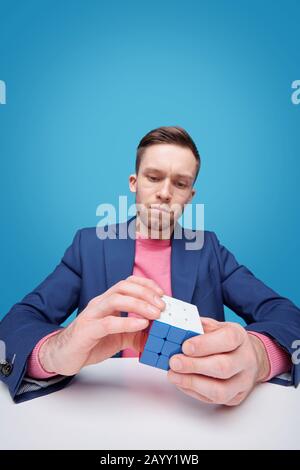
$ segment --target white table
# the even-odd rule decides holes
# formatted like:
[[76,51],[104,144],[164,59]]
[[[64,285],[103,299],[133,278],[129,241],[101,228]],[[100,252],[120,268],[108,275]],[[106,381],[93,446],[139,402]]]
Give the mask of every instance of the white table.
[[14,404],[5,386],[0,383],[0,449],[179,449],[253,449],[257,448],[274,449],[300,449],[300,388],[286,387],[267,383],[257,386],[244,403],[237,407],[228,407],[204,404],[183,394],[167,381],[166,372],[138,363],[137,359],[114,358],[97,365],[87,367],[63,390],[19,404]]

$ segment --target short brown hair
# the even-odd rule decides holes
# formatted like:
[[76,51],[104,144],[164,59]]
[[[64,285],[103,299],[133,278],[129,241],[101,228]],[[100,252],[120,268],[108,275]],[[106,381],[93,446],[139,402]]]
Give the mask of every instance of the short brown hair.
[[190,136],[187,131],[180,127],[176,126],[164,126],[152,130],[145,135],[141,140],[137,148],[136,161],[135,166],[136,174],[138,174],[139,169],[142,157],[144,153],[146,147],[157,144],[165,143],[178,145],[184,147],[190,148],[194,155],[196,159],[197,163],[197,169],[195,178],[194,182],[198,175],[200,169],[201,161],[199,153],[196,146],[194,142]]

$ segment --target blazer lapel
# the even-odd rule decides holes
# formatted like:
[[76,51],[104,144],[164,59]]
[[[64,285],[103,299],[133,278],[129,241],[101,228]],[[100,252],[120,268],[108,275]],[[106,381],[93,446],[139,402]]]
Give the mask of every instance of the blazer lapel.
[[127,222],[115,225],[112,229],[116,236],[112,239],[108,238],[104,241],[104,251],[107,286],[108,289],[121,280],[125,279],[132,274],[133,270],[135,253],[135,240],[128,236],[128,229],[129,225],[133,220],[135,218],[130,218]]
[[192,243],[190,239],[186,237],[186,230],[192,234],[191,230],[184,229],[177,223],[175,231],[181,230],[182,237],[178,238],[174,237],[174,232],[172,238],[171,263],[171,277],[172,295],[176,298],[187,302],[191,302],[196,283],[199,264],[202,251],[201,249],[193,250],[187,250],[186,245]]

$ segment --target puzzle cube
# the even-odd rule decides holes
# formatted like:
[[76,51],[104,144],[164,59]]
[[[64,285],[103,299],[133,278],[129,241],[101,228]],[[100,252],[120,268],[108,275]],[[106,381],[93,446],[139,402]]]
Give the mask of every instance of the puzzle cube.
[[141,363],[165,370],[169,370],[169,360],[175,354],[182,353],[182,346],[183,342],[192,337],[203,333],[203,330],[198,310],[196,306],[168,296],[162,297],[166,305],[159,319],[152,322],[144,349],[139,358]]

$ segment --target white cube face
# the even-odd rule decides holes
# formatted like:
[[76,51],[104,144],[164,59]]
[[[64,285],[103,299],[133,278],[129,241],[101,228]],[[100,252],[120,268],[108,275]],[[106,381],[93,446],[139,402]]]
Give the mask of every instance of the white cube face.
[[194,331],[195,333],[204,334],[200,316],[198,310],[196,306],[187,302],[182,301],[169,296],[163,295],[162,299],[166,304],[165,308],[162,312],[160,317],[158,321],[168,324],[172,326],[186,330]]

